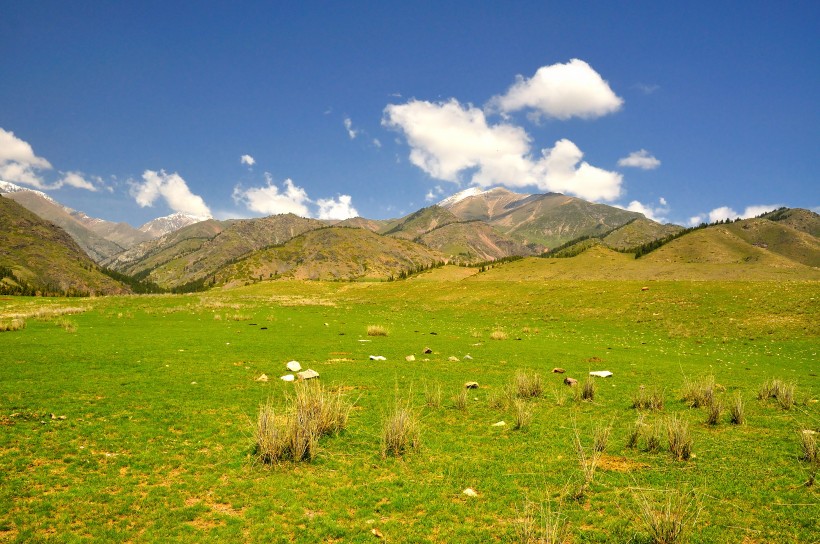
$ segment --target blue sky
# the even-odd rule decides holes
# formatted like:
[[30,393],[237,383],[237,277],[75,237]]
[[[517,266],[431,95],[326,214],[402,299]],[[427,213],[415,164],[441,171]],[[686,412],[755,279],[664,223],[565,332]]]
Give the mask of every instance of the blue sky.
[[820,203],[816,169],[820,139],[820,5],[816,2],[689,2],[676,5],[660,2],[414,2],[398,6],[384,2],[28,2],[0,1],[0,179],[43,190],[62,203],[94,216],[137,224],[178,210],[221,218],[259,216],[290,211],[314,217],[398,217],[471,186],[505,186],[518,192],[560,192],[645,212],[656,219],[680,223],[752,214],[776,205],[817,209]]

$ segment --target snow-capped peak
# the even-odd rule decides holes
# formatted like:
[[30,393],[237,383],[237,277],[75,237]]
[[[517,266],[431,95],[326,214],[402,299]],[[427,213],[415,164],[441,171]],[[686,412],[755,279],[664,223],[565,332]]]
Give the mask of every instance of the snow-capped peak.
[[24,187],[19,186],[10,182],[0,180],[0,193],[15,193],[19,192],[28,191],[34,193],[51,202],[57,204],[57,202],[45,193],[40,191]]
[[452,195],[444,199],[436,204],[441,207],[446,207],[451,206],[464,199],[469,197],[476,196],[483,194],[487,192],[477,187],[471,187]]
[[195,215],[183,212],[175,212],[173,214],[155,219],[144,224],[137,229],[156,238],[180,229],[186,226],[210,219],[210,217]]

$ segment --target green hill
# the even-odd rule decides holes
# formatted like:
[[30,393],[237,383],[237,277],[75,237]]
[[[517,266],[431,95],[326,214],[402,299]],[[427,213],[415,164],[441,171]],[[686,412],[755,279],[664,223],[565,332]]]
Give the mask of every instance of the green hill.
[[421,235],[416,241],[425,245],[446,255],[450,262],[463,263],[474,263],[494,260],[511,256],[525,256],[538,254],[542,248],[538,247],[528,247],[497,232],[489,225],[480,221],[450,223],[434,229]]
[[394,222],[387,225],[380,233],[384,235],[407,240],[414,240],[436,228],[449,224],[459,222],[460,219],[444,208],[437,206],[431,206],[419,210]]
[[47,221],[8,198],[0,197],[0,292],[16,294],[79,295],[120,294],[130,292],[127,287],[100,272],[99,268],[64,230]]
[[373,279],[383,280],[391,276],[397,277],[403,272],[412,272],[435,266],[443,261],[444,255],[411,241],[376,234],[364,229],[337,227],[327,227],[307,232],[281,245],[257,251],[226,267],[215,274],[215,283],[228,286],[282,277],[312,280],[350,280]]
[[639,217],[614,230],[602,239],[603,243],[608,247],[619,250],[628,250],[655,240],[663,238],[681,231],[682,227],[671,224],[661,224],[643,217]]
[[820,267],[820,240],[808,233],[794,228],[786,221],[777,222],[762,218],[757,218],[734,222],[724,226],[732,233],[756,247],[761,248],[809,266]]
[[764,215],[763,218],[783,224],[816,237],[820,237],[820,215],[810,210],[799,208],[783,208]]

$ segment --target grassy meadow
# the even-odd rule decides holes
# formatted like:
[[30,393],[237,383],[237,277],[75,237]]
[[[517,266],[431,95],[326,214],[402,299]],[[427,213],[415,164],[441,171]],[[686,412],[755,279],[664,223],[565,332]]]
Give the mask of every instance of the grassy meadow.
[[[820,482],[806,486],[817,466],[801,459],[801,430],[820,431],[820,286],[819,282],[633,281],[510,281],[500,267],[475,276],[447,266],[400,282],[354,283],[279,281],[199,294],[79,299],[0,298],[0,324],[18,323],[0,334],[0,542],[545,542],[549,527],[564,533],[566,542],[652,542],[641,516],[675,495],[683,499],[682,522],[691,542],[814,542],[820,534]],[[254,429],[262,402],[283,409],[296,384],[280,381],[291,359],[319,372],[324,388],[341,393],[352,406],[344,431],[321,438],[313,461],[263,464],[254,457]],[[382,421],[398,403],[410,407],[420,426],[420,447],[399,457],[382,455]],[[683,385],[714,376],[714,394],[726,408],[711,425],[707,409],[683,401]],[[691,458],[679,461],[668,450],[665,424],[672,417],[689,426]],[[507,391],[519,372],[541,376],[541,394],[515,401]],[[784,408],[778,398],[757,399],[762,384],[775,378],[794,386],[794,404]],[[630,436],[640,416],[646,430],[659,429],[660,447],[654,451],[643,438],[629,448]],[[582,400],[578,393],[591,370],[610,370],[612,378],[596,378],[594,399]],[[649,390],[662,398],[661,410],[632,408],[635,397]],[[745,409],[743,425],[731,424],[729,407],[738,394]],[[594,453],[594,434],[611,428],[601,455]],[[579,379],[576,388],[562,384],[565,376]],[[462,395],[467,381],[480,384]]]

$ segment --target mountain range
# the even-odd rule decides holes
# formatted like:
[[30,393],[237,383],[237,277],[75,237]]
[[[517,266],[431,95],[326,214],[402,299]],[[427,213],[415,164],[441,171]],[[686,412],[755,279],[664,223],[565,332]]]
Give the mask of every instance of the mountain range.
[[[746,270],[777,269],[801,277],[817,277],[820,264],[820,216],[806,209],[782,209],[763,216],[694,230],[652,221],[641,214],[556,193],[521,194],[500,188],[483,191],[472,188],[409,215],[391,220],[375,220],[358,217],[341,221],[326,221],[285,214],[253,219],[219,220],[176,213],[138,227],[96,219],[59,204],[44,193],[0,182],[4,205],[2,210],[8,224],[28,210],[43,223],[37,229],[52,228],[67,233],[88,260],[80,269],[95,272],[108,279],[92,286],[87,277],[77,283],[79,292],[127,291],[128,287],[108,285],[111,276],[150,282],[164,289],[189,290],[214,285],[233,285],[279,278],[350,280],[397,278],[445,264],[473,265],[517,257],[571,257],[583,254],[652,254],[633,260],[648,263],[723,265],[746,263]],[[31,285],[44,268],[28,262],[32,255],[19,252],[23,238],[6,237],[0,245],[0,268],[19,271]],[[64,245],[65,238],[55,234],[53,241]],[[42,279],[54,287],[53,279],[44,274]],[[20,211],[10,208],[11,201],[20,206]]]

